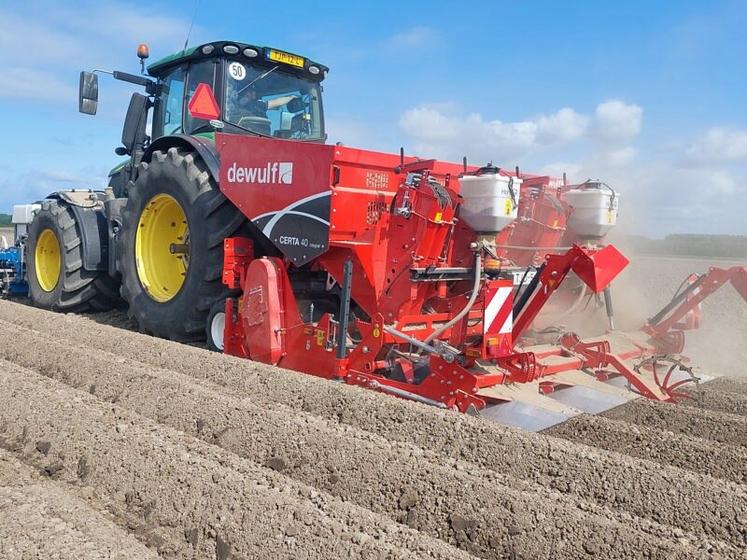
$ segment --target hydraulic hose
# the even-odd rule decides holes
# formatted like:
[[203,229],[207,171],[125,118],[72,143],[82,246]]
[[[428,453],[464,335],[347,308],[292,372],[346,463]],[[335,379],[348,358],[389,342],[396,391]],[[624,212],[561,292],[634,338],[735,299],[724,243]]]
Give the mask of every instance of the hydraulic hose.
[[470,311],[478,297],[481,279],[482,265],[482,257],[481,252],[477,252],[475,258],[475,277],[472,292],[468,301],[464,308],[455,316],[449,321],[434,331],[423,341],[425,344],[429,344],[444,332],[463,318]]

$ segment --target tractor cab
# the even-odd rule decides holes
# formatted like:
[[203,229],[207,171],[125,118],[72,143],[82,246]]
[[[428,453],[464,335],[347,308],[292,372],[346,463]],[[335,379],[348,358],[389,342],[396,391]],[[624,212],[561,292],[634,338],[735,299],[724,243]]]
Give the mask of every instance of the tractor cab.
[[216,42],[202,45],[163,59],[148,67],[148,74],[158,80],[158,91],[155,97],[152,132],[153,138],[176,134],[197,134],[219,130],[226,132],[311,141],[325,141],[321,94],[321,83],[328,69],[301,56],[274,49],[233,42]]
[[109,184],[117,198],[126,197],[128,182],[136,180],[138,164],[158,145],[193,143],[201,139],[213,141],[215,132],[322,143],[326,140],[321,93],[328,68],[302,56],[272,48],[231,41],[218,41],[186,49],[157,61],[145,68],[145,59],[149,58],[148,46],[142,43],[136,52],[141,62],[141,75],[115,71],[80,72],[79,112],[96,115],[98,100],[98,73],[110,74],[116,79],[143,87],[145,91],[133,93],[123,126],[121,145],[114,150],[117,155],[130,157],[111,171]]
[[[116,150],[119,155],[131,155],[133,160],[149,143],[163,136],[178,135],[209,135],[217,131],[276,138],[323,142],[325,137],[321,92],[328,68],[301,56],[276,49],[236,42],[220,41],[189,48],[164,58],[150,65],[139,75],[116,71],[80,72],[79,112],[96,115],[98,100],[98,72],[109,73],[116,79],[145,87],[145,95],[134,92],[125,120],[121,147]],[[142,65],[149,55],[147,45],[139,45],[138,54]],[[149,112],[153,115],[150,137],[145,136]]]

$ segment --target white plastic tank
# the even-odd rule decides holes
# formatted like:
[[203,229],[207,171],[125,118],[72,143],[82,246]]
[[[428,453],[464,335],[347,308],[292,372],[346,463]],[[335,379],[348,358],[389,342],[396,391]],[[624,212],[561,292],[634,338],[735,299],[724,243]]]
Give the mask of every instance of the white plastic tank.
[[460,218],[465,221],[470,228],[479,233],[497,233],[517,218],[521,179],[500,175],[494,167],[490,166],[480,171],[488,170],[474,175],[465,175],[459,179],[463,201],[460,211]]
[[568,228],[579,236],[585,238],[602,238],[616,225],[618,213],[620,194],[604,183],[589,181],[565,192],[562,198],[573,208],[568,220]]

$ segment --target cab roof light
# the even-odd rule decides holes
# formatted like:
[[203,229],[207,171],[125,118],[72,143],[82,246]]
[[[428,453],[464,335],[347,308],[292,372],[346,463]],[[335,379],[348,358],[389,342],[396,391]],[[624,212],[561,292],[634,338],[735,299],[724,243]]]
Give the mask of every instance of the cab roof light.
[[202,54],[207,55],[211,54],[214,50],[214,46],[212,45],[204,45],[201,50]]
[[137,55],[140,61],[141,70],[141,74],[145,74],[145,61],[149,56],[149,48],[147,44],[142,43],[137,46]]
[[253,58],[258,57],[259,53],[256,49],[252,48],[246,48],[243,50],[243,54],[248,57]]
[[143,43],[142,43],[138,45],[137,50],[137,54],[138,58],[143,59],[143,60],[149,58],[149,48],[147,44]]
[[312,65],[313,66],[309,66],[308,70],[312,75],[316,75],[320,74],[320,68]]
[[226,45],[223,47],[223,51],[227,54],[229,54],[233,55],[238,53],[240,48],[235,45]]

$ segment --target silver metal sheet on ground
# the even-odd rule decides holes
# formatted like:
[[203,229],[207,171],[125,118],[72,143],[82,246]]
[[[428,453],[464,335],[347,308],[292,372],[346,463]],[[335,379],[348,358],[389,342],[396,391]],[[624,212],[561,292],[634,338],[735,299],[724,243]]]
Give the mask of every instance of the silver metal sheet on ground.
[[621,376],[612,377],[604,382],[617,387],[630,390],[630,385],[628,381],[624,376],[620,375]]
[[549,394],[549,397],[570,407],[578,409],[591,414],[598,414],[625,403],[630,400],[617,395],[594,390],[588,387],[580,386],[574,386],[572,387],[560,389]]
[[567,420],[574,415],[549,410],[519,402],[514,401],[501,404],[489,406],[480,411],[480,417],[509,426],[523,429],[532,432],[537,432],[563,422]]

